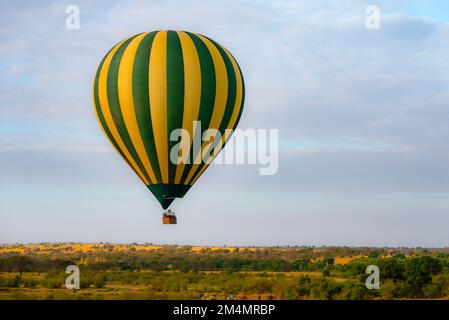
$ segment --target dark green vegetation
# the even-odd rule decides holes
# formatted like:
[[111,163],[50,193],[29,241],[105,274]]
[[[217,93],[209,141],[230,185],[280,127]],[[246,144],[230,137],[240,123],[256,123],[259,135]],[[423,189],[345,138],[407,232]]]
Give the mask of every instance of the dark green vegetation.
[[[67,244],[43,244],[39,245],[18,245],[0,246],[0,299],[214,299],[366,299],[449,298],[449,250],[403,249],[382,249],[335,247],[322,248],[308,247],[240,248],[208,248],[181,246],[125,245],[97,244],[93,245]],[[72,263],[80,267],[81,290],[72,291],[64,287],[66,277],[65,268]],[[368,290],[365,286],[367,265],[378,265],[381,275],[380,290]]]

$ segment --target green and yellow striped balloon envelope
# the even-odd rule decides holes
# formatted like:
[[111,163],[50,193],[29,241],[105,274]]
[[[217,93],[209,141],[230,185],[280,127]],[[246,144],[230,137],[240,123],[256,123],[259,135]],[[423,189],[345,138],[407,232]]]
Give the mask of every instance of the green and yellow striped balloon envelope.
[[[244,98],[244,80],[237,62],[227,49],[208,37],[198,34],[182,31],[168,31],[164,30],[138,34],[122,41],[112,48],[102,60],[95,75],[93,87],[93,101],[98,120],[107,138],[131,168],[145,184],[158,200],[163,208],[167,209],[175,198],[182,198],[208,166],[231,136],[224,131],[236,128],[243,110]],[[186,148],[180,148],[182,138],[174,141],[169,137],[173,131],[181,128],[188,133],[190,138]],[[201,139],[206,130],[213,128],[219,132],[208,141]],[[180,156],[188,157],[189,161],[172,161],[170,155],[173,150]],[[196,136],[200,137],[199,147],[195,147],[193,141]],[[206,149],[212,149],[212,140],[214,152],[208,153]]]

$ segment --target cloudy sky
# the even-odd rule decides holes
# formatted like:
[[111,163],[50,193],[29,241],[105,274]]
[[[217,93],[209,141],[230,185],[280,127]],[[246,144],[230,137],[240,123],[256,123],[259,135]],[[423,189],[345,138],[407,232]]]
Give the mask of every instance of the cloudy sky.
[[[310,245],[449,246],[449,6],[446,1],[361,1],[128,1],[120,3],[112,1],[20,1],[0,3],[0,242],[92,241],[230,245]],[[247,97],[239,128],[279,129],[279,172],[273,176],[259,176],[257,165],[233,166],[215,165],[208,169],[184,199],[175,201],[172,207],[178,213],[179,225],[162,226],[160,205],[109,144],[97,123],[91,101],[92,78],[103,55],[117,42],[136,33],[160,29],[180,29],[206,34],[227,47],[240,63],[245,78]],[[80,7],[80,30],[66,29],[66,6],[72,4]],[[365,27],[367,5],[377,5],[381,13],[379,30],[370,30]]]

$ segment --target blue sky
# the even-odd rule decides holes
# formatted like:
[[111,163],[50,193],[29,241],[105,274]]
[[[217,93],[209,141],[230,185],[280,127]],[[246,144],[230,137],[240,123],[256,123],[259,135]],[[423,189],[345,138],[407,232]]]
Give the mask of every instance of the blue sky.
[[[316,245],[449,246],[449,106],[449,4],[444,1],[349,1],[247,1],[243,2],[193,1],[131,1],[124,3],[113,1],[90,2],[86,1],[18,1],[0,4],[0,242],[82,241],[139,242],[225,245]],[[159,204],[109,145],[97,123],[91,102],[92,77],[101,58],[117,42],[136,33],[159,29],[182,29],[206,34],[225,45],[238,60],[245,77],[247,96],[240,128],[279,129],[279,170],[276,176],[258,176],[258,166],[214,166],[209,168],[184,199],[175,201],[173,207],[180,219],[176,227],[161,225]],[[79,5],[81,14],[81,30],[70,31],[65,28],[65,7],[70,4]],[[366,5],[377,4],[381,11],[380,30],[365,29]]]
[[424,1],[420,0],[409,0],[407,1],[403,1],[397,8],[398,12],[403,14],[417,17],[421,17],[433,19],[445,22],[449,22],[449,5],[447,1],[443,0]]

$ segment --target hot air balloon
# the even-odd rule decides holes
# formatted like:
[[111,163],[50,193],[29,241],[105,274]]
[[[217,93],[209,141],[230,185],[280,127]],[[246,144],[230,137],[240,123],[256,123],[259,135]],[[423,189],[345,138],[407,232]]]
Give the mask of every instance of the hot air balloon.
[[[98,67],[93,84],[93,102],[98,121],[106,136],[117,151],[157,199],[165,211],[176,198],[182,198],[201,175],[231,136],[224,133],[226,129],[235,129],[241,116],[244,102],[244,80],[238,63],[227,49],[208,37],[192,32],[164,30],[138,34],[120,42],[107,53]],[[212,147],[210,142],[202,141],[199,148],[194,148],[191,140],[187,145],[188,149],[181,150],[191,161],[178,163],[171,161],[170,151],[178,146],[180,142],[169,139],[172,131],[181,128],[189,133],[191,137],[202,136],[207,129],[216,129],[222,134],[210,137],[217,148],[205,162],[201,157],[206,149]]]

